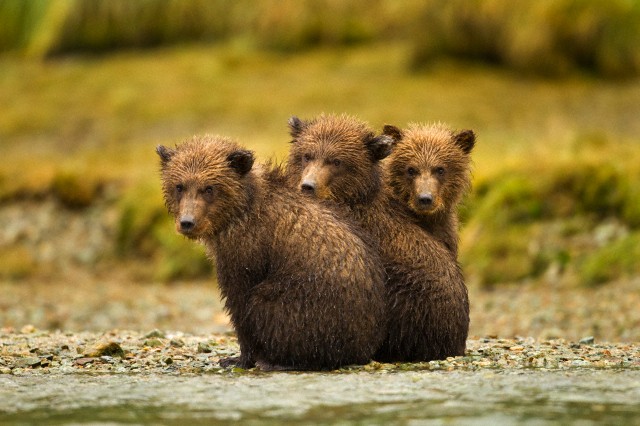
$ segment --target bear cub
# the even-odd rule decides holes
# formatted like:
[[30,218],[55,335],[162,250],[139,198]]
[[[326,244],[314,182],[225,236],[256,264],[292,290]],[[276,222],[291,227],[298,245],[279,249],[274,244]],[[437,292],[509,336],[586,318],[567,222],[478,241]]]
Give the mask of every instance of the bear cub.
[[464,130],[456,133],[443,125],[410,124],[405,131],[390,125],[384,126],[383,133],[395,139],[395,144],[391,153],[385,160],[385,181],[392,194],[417,222],[428,232],[444,244],[457,256],[458,248],[458,217],[457,208],[463,197],[471,185],[471,152],[475,145],[476,137],[472,130]]
[[256,365],[265,370],[311,370],[334,369],[344,365],[368,363],[381,343],[385,326],[384,272],[376,254],[365,239],[360,237],[358,228],[317,203],[311,203],[295,191],[287,190],[282,170],[268,165],[254,167],[254,155],[227,138],[216,136],[196,136],[172,149],[162,146],[156,148],[161,160],[162,189],[167,209],[174,218],[177,231],[188,238],[201,242],[217,266],[218,284],[240,344],[240,357],[220,360],[223,366],[236,365],[246,368]]
[[450,251],[400,209],[384,186],[381,162],[390,152],[395,139],[387,134],[376,135],[365,122],[347,115],[321,115],[308,121],[293,117],[288,121],[292,140],[287,167],[290,185],[308,196],[310,201],[317,198],[332,204],[335,210],[360,224],[372,239],[384,265],[387,278],[385,285],[388,317],[389,322],[384,342],[373,358],[383,362],[408,361],[428,361],[453,356],[464,355],[469,324],[469,304],[467,291],[463,276],[456,259]]

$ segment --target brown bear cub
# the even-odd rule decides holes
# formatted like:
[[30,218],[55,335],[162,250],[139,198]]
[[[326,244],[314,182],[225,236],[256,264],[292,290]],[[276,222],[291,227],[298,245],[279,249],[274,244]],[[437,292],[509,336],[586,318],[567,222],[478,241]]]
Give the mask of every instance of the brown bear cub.
[[469,324],[469,305],[467,291],[459,265],[450,251],[416,224],[414,220],[397,208],[388,191],[384,191],[380,161],[389,154],[395,140],[387,135],[376,136],[366,124],[350,116],[322,115],[310,121],[303,121],[294,116],[289,120],[290,132],[293,138],[287,168],[290,184],[307,195],[331,201],[339,211],[356,220],[368,232],[379,252],[387,274],[387,307],[389,326],[384,343],[373,358],[381,361],[426,361],[464,354]]
[[286,180],[280,168],[265,165],[256,170],[253,153],[222,137],[204,136],[185,141],[175,149],[159,146],[157,152],[161,159],[162,188],[167,209],[174,218],[177,232],[204,244],[210,257],[216,261],[219,287],[240,343],[240,357],[221,360],[222,366],[236,365],[246,368],[256,365],[263,369],[331,370],[343,365],[368,363],[381,342],[380,330],[385,328],[384,271],[372,246],[357,235],[359,229],[317,203],[310,203],[301,194],[286,188]]
[[389,156],[384,162],[385,168],[385,179],[387,186],[402,205],[407,207],[410,215],[437,239],[443,243],[457,256],[458,248],[458,217],[457,208],[463,197],[471,185],[471,152],[474,147],[476,138],[474,132],[469,129],[455,133],[443,125],[431,125],[411,124],[407,129],[401,130],[396,127],[388,125],[384,127],[384,134],[391,136],[397,142]]

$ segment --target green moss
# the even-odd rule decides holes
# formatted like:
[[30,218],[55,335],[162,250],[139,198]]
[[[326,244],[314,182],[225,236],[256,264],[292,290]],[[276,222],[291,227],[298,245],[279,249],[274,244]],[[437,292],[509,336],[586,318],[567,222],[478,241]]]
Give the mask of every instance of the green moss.
[[504,225],[515,223],[530,223],[540,218],[544,211],[544,201],[537,192],[534,185],[535,181],[525,173],[505,173],[482,185],[474,199],[470,200],[468,209],[473,211],[470,216],[479,221],[487,224]]
[[484,226],[480,225],[476,231],[472,242],[460,255],[466,273],[474,278],[484,286],[490,287],[499,283],[517,282],[528,277],[533,277],[540,268],[536,263],[536,258],[530,251],[530,243],[534,238],[534,228],[524,225],[515,225],[504,227]]
[[588,286],[592,286],[600,284],[636,274],[640,274],[640,233],[636,232],[613,242],[593,252],[586,256],[579,266],[579,274],[583,284]]
[[[581,149],[571,153],[570,160],[560,154],[556,158],[532,157],[529,162],[483,179],[476,187],[463,211],[464,223],[468,224],[462,234],[461,257],[464,269],[476,276],[482,284],[491,285],[539,277],[552,267],[563,274],[576,274],[579,280],[589,285],[619,279],[639,272],[633,259],[638,258],[638,251],[633,246],[638,236],[616,241],[627,230],[637,229],[640,216],[638,180],[638,168],[631,159],[635,157],[634,153],[626,151],[606,138],[591,138],[580,145]],[[603,221],[612,223],[617,230],[611,242],[604,246],[599,230]]]

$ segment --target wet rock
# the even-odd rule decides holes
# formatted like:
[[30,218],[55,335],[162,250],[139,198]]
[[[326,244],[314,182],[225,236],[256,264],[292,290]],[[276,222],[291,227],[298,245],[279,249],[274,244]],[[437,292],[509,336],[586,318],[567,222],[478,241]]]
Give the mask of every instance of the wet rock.
[[165,338],[165,334],[161,331],[157,329],[154,329],[145,335],[144,337],[148,339],[151,338]]
[[211,346],[208,343],[204,342],[199,342],[197,348],[197,352],[200,353],[211,353],[213,350]]
[[150,347],[154,348],[163,346],[164,344],[162,341],[156,338],[154,339],[149,339],[144,342],[144,346]]
[[34,326],[29,324],[30,325],[25,325],[25,326],[21,328],[20,332],[24,334],[28,334],[35,333],[37,330]]
[[122,358],[125,354],[124,351],[118,343],[111,341],[112,342],[99,343],[84,354],[87,357],[97,358],[103,356],[117,356]]
[[183,340],[181,339],[173,338],[175,339],[171,339],[170,344],[170,346],[177,348],[185,347],[184,346],[185,344]]
[[21,358],[17,359],[13,366],[16,368],[22,368],[33,367],[31,368],[37,367],[41,365],[41,359],[38,357],[24,357],[26,358]]
[[95,357],[83,357],[75,360],[74,363],[80,366],[84,366],[91,363],[95,362],[98,359]]
[[594,344],[595,340],[594,336],[590,336],[580,339],[579,343],[582,344],[589,345]]

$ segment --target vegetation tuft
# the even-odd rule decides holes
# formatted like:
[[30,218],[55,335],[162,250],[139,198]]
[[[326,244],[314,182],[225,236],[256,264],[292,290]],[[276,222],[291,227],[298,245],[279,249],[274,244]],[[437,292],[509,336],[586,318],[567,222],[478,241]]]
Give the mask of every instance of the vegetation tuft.
[[583,69],[609,78],[640,75],[640,0],[436,0],[397,2],[389,0],[354,0],[339,2],[331,0],[270,0],[258,2],[250,0],[154,0],[138,1],[116,0],[45,0],[39,1],[1,0],[0,5],[0,51],[18,51],[35,58],[80,51],[97,52],[122,48],[137,48],[189,41],[213,41],[240,39],[253,45],[281,51],[299,50],[321,45],[338,46],[373,40],[401,39],[414,46],[413,67],[420,68],[443,56],[490,62],[530,73],[550,75],[564,74],[575,69]]
[[414,53],[414,66],[419,67],[426,65],[439,56],[454,56],[494,63],[525,72],[549,75],[560,75],[576,69],[582,69],[608,77],[624,77],[638,74],[640,70],[640,47],[637,42],[640,38],[640,1],[616,0],[604,2],[596,0],[564,0],[558,1],[506,0],[502,1],[464,0],[432,0],[420,13],[416,29],[416,47]]
[[51,191],[56,198],[64,205],[69,208],[80,208],[89,207],[99,194],[99,185],[84,173],[73,171],[62,171],[55,175],[53,179]]
[[123,260],[136,260],[146,263],[148,267],[139,272],[144,278],[165,281],[171,281],[177,279],[188,279],[205,276],[210,276],[212,272],[211,262],[207,259],[202,248],[194,242],[177,235],[172,221],[169,217],[163,204],[158,182],[146,181],[128,190],[120,203],[115,247],[117,257]]
[[562,158],[562,153],[540,153],[514,166],[479,181],[463,210],[462,216],[467,225],[463,231],[461,257],[466,271],[480,284],[490,286],[500,283],[547,277],[555,280],[560,275],[579,283],[593,285],[640,273],[639,250],[632,245],[638,240],[639,223],[637,213],[638,196],[637,185],[640,180],[640,167],[626,151],[636,145],[609,141],[593,146],[588,146],[567,158]]

